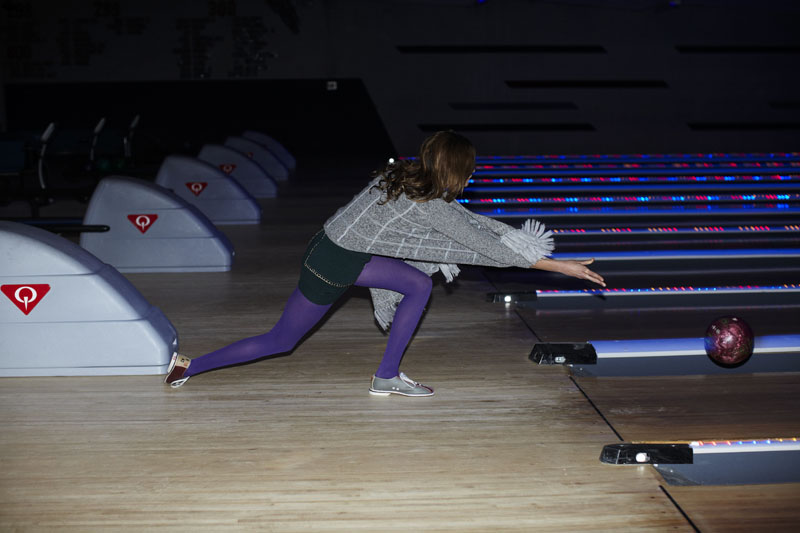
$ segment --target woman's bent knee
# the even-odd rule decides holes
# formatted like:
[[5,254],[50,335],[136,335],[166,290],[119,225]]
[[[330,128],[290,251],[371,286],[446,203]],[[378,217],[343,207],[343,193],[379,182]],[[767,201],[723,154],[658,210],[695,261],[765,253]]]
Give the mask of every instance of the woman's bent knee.
[[416,275],[413,284],[413,291],[409,291],[416,294],[425,295],[429,296],[432,290],[433,283],[432,278],[423,273],[421,271],[417,277]]

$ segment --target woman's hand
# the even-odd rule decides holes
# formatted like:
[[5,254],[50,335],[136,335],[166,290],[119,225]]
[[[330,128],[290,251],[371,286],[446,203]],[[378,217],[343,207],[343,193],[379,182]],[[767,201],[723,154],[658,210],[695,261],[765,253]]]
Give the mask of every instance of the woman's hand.
[[590,259],[581,261],[569,260],[557,260],[544,258],[532,265],[531,268],[562,273],[562,274],[580,279],[584,279],[605,287],[606,287],[603,277],[589,269],[586,265],[592,264],[595,259]]

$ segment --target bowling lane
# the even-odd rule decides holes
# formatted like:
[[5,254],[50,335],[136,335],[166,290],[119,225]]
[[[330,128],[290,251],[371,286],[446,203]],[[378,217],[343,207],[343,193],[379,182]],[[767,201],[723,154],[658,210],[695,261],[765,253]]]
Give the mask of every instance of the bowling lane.
[[543,163],[554,164],[620,163],[624,164],[635,163],[676,163],[697,162],[704,163],[727,162],[739,162],[800,161],[800,154],[793,152],[768,152],[764,153],[684,153],[662,154],[575,154],[521,155],[497,155],[493,156],[479,155],[476,162],[480,165],[494,165],[505,164],[514,165]]
[[701,441],[800,436],[800,397],[797,393],[800,377],[797,373],[780,374],[755,374],[618,378],[573,377],[575,381],[625,442]]
[[[731,374],[720,368],[720,373],[672,376],[600,377],[570,376],[623,442],[649,442],[700,441],[800,436],[800,419],[797,415],[800,404],[800,372]],[[707,324],[718,315],[734,314],[747,320],[759,336],[799,331],[800,307],[779,305],[721,307],[688,305],[670,308],[575,309],[538,310],[531,306],[511,307],[541,342],[569,342],[596,339],[664,339],[703,335]],[[755,531],[769,524],[776,531],[789,531],[795,519],[786,515],[800,496],[800,483],[739,484],[720,486],[674,486],[665,479],[662,488],[700,531]],[[608,468],[650,469],[644,465],[610,466]],[[545,369],[531,362],[531,372],[536,373]],[[748,470],[747,465],[740,465],[738,469]]]
[[[629,292],[619,294],[611,292],[587,293],[539,293],[532,300],[531,291],[551,288],[572,290],[588,286],[582,282],[537,271],[484,271],[485,275],[501,295],[510,294],[521,299],[513,308],[542,343],[591,343],[597,350],[597,364],[576,364],[571,367],[575,375],[618,376],[730,374],[737,373],[796,371],[800,364],[800,338],[797,327],[800,322],[800,293],[795,290],[716,290],[688,292],[679,290],[681,286],[714,288],[742,284],[746,278],[751,283],[770,283],[774,286],[781,278],[781,270],[670,272],[669,270],[646,276],[628,271],[606,273],[599,269],[605,275],[609,288],[628,287]],[[703,339],[707,327],[714,319],[726,315],[737,315],[750,324],[756,336],[756,353],[749,363],[733,369],[723,369],[711,363],[704,354]],[[661,293],[637,293],[631,287],[646,287],[651,283],[657,287],[678,289]]]
[[[601,378],[573,377],[576,383],[624,442],[655,442],[731,440],[800,436],[800,420],[797,415],[800,404],[797,393],[800,377],[798,373],[781,374],[715,375],[674,377]],[[721,486],[664,486],[666,491],[701,531],[738,530],[731,524],[730,516],[734,515],[743,521],[734,525],[745,531],[760,530],[753,524],[775,523],[779,530],[788,524],[780,518],[786,514],[786,499],[793,495],[795,502],[800,495],[800,483],[771,483],[765,480],[755,486],[743,483]],[[745,459],[735,467],[738,472],[747,472],[751,467]],[[745,506],[747,513],[731,505],[731,500]],[[642,466],[610,466],[614,468],[646,468]]]
[[479,168],[476,173],[477,177],[514,177],[525,178],[539,176],[605,176],[612,174],[619,176],[631,175],[644,176],[657,176],[666,174],[677,175],[693,175],[697,173],[739,175],[751,174],[757,172],[767,172],[775,174],[796,172],[800,166],[799,162],[761,163],[747,163],[685,164],[646,163],[632,166],[628,165],[606,164],[579,165],[543,164],[530,165],[521,167],[517,165],[499,166],[493,166],[489,165]]
[[[713,306],[700,304],[700,296],[670,307],[598,309],[535,309],[530,306],[516,308],[515,312],[521,317],[542,343],[590,343],[597,353],[597,363],[576,362],[569,367],[574,375],[611,377],[632,376],[659,376],[724,375],[756,373],[797,372],[800,367],[800,345],[797,326],[800,321],[800,305],[721,305]],[[739,316],[750,324],[756,336],[754,354],[746,364],[733,368],[723,368],[711,362],[705,354],[703,339],[707,327],[714,319],[727,315]]]
[[[590,267],[604,277],[607,285],[606,290],[613,290],[658,287],[769,286],[800,283],[800,272],[797,268],[798,261],[790,258],[764,258],[758,261],[730,260],[713,261],[685,259],[671,261],[682,266],[683,270],[675,270],[661,261],[642,261],[638,262],[598,260]],[[485,277],[500,291],[568,290],[603,289],[597,285],[558,274],[526,269],[487,270]],[[587,254],[581,258],[593,257]]]
[[792,532],[797,531],[795,511],[800,492],[800,484],[775,484],[773,485],[670,487],[669,494],[679,507],[688,515],[699,530],[705,532],[719,531],[730,532],[736,531],[749,532],[768,530],[772,532]]
[[487,270],[483,273],[496,289],[498,296],[509,295],[512,302],[519,301],[520,305],[539,311],[636,309],[672,307],[687,308],[709,307],[794,306],[800,304],[800,280],[796,259],[779,258],[748,258],[721,260],[688,259],[664,261],[644,260],[636,262],[598,260],[591,267],[605,277],[607,288],[602,288],[584,281],[551,273],[525,269]]

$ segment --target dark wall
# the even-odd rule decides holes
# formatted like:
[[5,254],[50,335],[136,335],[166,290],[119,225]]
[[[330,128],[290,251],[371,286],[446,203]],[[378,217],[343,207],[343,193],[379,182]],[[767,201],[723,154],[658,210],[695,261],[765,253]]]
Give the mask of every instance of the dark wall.
[[106,127],[124,131],[136,115],[141,115],[137,131],[137,148],[149,152],[144,156],[150,160],[174,153],[195,154],[204,143],[223,143],[227,137],[239,135],[245,130],[263,131],[278,139],[295,155],[388,154],[394,150],[363,83],[359,80],[339,80],[336,91],[328,91],[325,80],[207,80],[202,81],[97,82],[79,83],[15,83],[7,86],[8,120],[11,130],[43,131],[47,124],[55,121],[60,131],[92,128],[103,116],[107,119]]
[[[452,128],[470,135],[481,153],[550,153],[798,150],[800,134],[800,31],[800,4],[785,0],[485,0],[216,0],[168,3],[157,0],[99,0],[74,3],[51,0],[6,0],[3,4],[5,106],[8,124],[15,128],[35,116],[54,115],[70,90],[88,98],[66,98],[77,109],[84,110],[90,128],[99,112],[129,117],[133,102],[149,96],[141,108],[143,124],[167,124],[178,138],[189,132],[199,137],[228,135],[245,123],[272,132],[298,151],[395,149],[402,154],[412,153],[429,130]],[[328,91],[326,81],[338,81],[338,91]]]

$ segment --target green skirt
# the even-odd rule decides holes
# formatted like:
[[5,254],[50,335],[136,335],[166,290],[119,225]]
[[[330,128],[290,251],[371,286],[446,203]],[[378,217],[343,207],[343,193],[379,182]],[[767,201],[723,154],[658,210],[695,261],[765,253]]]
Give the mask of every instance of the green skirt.
[[371,254],[347,250],[339,246],[329,239],[322,229],[310,241],[304,255],[298,286],[302,294],[313,303],[320,305],[332,304],[355,282],[366,264],[372,258]]

